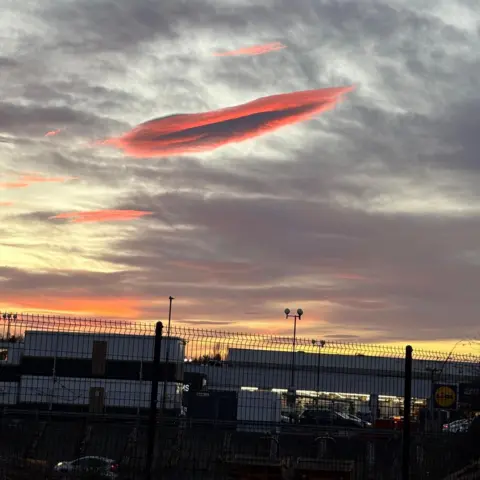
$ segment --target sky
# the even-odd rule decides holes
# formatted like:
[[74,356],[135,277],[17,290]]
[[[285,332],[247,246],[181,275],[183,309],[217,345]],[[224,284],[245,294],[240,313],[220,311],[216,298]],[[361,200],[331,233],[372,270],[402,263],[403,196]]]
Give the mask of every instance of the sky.
[[[146,0],[49,0],[8,2],[0,20],[0,310],[147,320],[166,320],[169,294],[174,296],[173,321],[183,326],[291,335],[293,321],[284,319],[284,308],[305,310],[298,329],[298,336],[364,342],[430,345],[447,349],[459,339],[479,337],[480,271],[479,125],[480,121],[480,15],[477,2],[470,0],[366,1],[268,0],[259,5],[251,0],[193,1],[165,0],[156,4]],[[268,96],[308,90],[355,86],[340,102],[306,120],[241,142],[222,144],[214,150],[137,155],[101,142],[124,135],[144,122],[181,114],[197,114],[237,106]],[[216,133],[229,136],[238,125],[248,130],[255,119],[248,117]]]

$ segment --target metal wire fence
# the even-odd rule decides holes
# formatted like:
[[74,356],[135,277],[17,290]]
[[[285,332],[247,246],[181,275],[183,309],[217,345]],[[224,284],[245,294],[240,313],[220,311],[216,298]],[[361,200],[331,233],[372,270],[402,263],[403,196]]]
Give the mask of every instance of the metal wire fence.
[[[405,391],[405,350],[397,347],[355,344],[312,339],[255,335],[175,326],[161,337],[158,369],[154,364],[155,326],[152,322],[111,321],[5,312],[0,315],[0,405],[2,409],[0,444],[0,469],[20,476],[33,471],[48,475],[77,475],[79,468],[102,476],[108,469],[110,478],[145,478],[150,468],[163,478],[252,478],[254,474],[275,479],[291,475],[301,478],[332,478],[369,479],[400,479]],[[471,355],[414,350],[411,384],[411,478],[440,478],[468,464],[478,452],[472,446],[472,416],[480,407],[479,358]],[[153,384],[159,385],[154,400],[156,433],[154,459],[147,458]]]

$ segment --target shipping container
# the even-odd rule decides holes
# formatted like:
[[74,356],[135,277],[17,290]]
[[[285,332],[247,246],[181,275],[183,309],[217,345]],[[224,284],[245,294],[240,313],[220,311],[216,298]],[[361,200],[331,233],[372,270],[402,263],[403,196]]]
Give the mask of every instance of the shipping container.
[[238,400],[237,419],[239,422],[237,429],[239,431],[272,432],[278,431],[281,420],[281,398],[279,394],[268,391],[240,391],[238,395]]

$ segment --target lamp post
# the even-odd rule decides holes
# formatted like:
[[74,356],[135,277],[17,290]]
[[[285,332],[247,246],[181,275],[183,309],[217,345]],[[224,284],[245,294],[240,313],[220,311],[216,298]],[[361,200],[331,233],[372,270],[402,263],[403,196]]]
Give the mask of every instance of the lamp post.
[[319,351],[318,349],[317,368],[316,389],[317,394],[316,399],[316,406],[318,410],[319,395],[320,391],[320,368],[321,350],[325,345],[325,341],[323,340],[318,341],[314,339],[312,341],[312,345],[314,346],[318,346]]
[[10,339],[11,323],[12,319],[14,321],[16,321],[17,318],[17,314],[5,313],[3,315],[4,322],[5,320],[7,323],[7,329],[6,336],[5,340],[9,341]]
[[167,335],[166,357],[165,366],[166,364],[165,371],[165,376],[163,380],[163,388],[162,407],[162,411],[165,410],[167,390],[167,382],[169,370],[169,364],[170,342],[171,323],[172,309],[172,304],[175,297],[169,295],[169,312],[168,316]]
[[284,311],[286,319],[291,318],[295,319],[294,320],[293,340],[292,351],[291,377],[291,383],[289,391],[290,397],[290,401],[294,404],[296,396],[295,381],[295,367],[296,345],[296,333],[297,319],[300,320],[304,312],[301,308],[298,308],[296,314],[291,314],[291,310],[287,307]]
[[428,367],[424,369],[430,373],[430,393],[429,406],[430,420],[429,425],[432,431],[434,430],[435,422],[435,381],[439,379],[439,376],[436,380],[436,373],[441,374],[442,370],[434,367]]

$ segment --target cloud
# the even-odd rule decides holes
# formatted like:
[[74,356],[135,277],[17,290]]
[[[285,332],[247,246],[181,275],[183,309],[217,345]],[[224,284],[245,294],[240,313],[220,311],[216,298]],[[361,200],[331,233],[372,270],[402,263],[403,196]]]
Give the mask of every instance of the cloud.
[[55,129],[57,130],[53,130],[49,131],[44,135],[45,137],[54,136],[58,134],[63,130],[61,129]]
[[13,202],[5,201],[0,201],[0,206],[12,206],[13,204]]
[[286,46],[279,42],[272,42],[270,43],[246,47],[231,51],[214,53],[214,56],[222,57],[231,56],[253,56],[260,55],[268,53],[286,48]]
[[25,188],[29,186],[29,183],[23,182],[4,182],[0,183],[0,188],[9,189]]
[[153,120],[142,124],[118,138],[111,138],[100,143],[107,145],[112,145],[123,150],[127,154],[138,157],[166,156],[213,150],[230,143],[244,141],[270,132],[287,125],[310,119],[316,114],[333,108],[345,93],[351,91],[353,87],[334,88],[290,93],[261,98],[242,105],[204,113],[176,115]]
[[70,220],[71,223],[84,223],[107,222],[126,221],[136,219],[147,215],[151,215],[153,212],[126,210],[98,210],[100,211],[80,212],[73,212],[57,214],[57,215],[49,217],[49,219],[65,219]]
[[18,181],[8,182],[4,182],[0,183],[0,188],[9,189],[13,189],[26,188],[34,184],[39,183],[62,183],[77,179],[77,177],[47,177],[37,173],[32,173],[28,174],[22,174],[18,176]]
[[47,177],[37,173],[32,173],[28,174],[20,175],[20,181],[28,184],[39,183],[61,183],[69,181],[78,179],[78,177]]
[[[451,348],[458,338],[477,331],[480,252],[478,141],[479,12],[474,3],[461,0],[413,2],[379,0],[367,7],[359,2],[279,1],[254,4],[246,0],[181,2],[170,0],[157,4],[147,1],[73,0],[68,3],[48,0],[37,6],[11,3],[0,18],[2,101],[0,105],[0,181],[19,184],[22,173],[40,171],[44,177],[79,177],[61,187],[0,190],[0,199],[16,205],[2,210],[0,258],[16,270],[1,273],[3,305],[32,301],[32,308],[81,310],[85,316],[116,315],[111,299],[137,302],[126,310],[133,318],[164,319],[168,313],[168,294],[175,295],[174,321],[199,325],[222,321],[238,330],[292,334],[282,315],[284,307],[306,310],[297,334],[311,338],[349,334],[370,342],[431,342]],[[161,126],[199,112],[212,112],[283,92],[295,92],[355,83],[357,90],[329,114],[240,143],[230,143],[212,151],[184,153],[187,131],[174,135],[181,158],[167,145],[171,154],[145,162],[124,155],[122,149],[86,148],[93,140],[117,136],[150,118],[162,117]],[[154,212],[145,221],[88,223],[65,229],[64,220],[47,220],[58,213],[99,211],[107,209]],[[276,54],[217,58],[212,53],[276,41],[289,47]],[[220,142],[228,138],[233,123],[217,125]],[[239,126],[245,131],[260,123],[257,118],[244,118]],[[67,128],[53,140],[44,137],[46,131]],[[211,134],[211,126],[202,126],[199,132]]]

